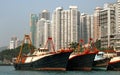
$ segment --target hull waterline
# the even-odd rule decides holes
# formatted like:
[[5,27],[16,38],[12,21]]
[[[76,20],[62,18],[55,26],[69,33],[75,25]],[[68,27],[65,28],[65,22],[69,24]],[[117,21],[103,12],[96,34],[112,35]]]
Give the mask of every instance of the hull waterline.
[[68,60],[69,57],[72,52],[73,51],[69,52],[65,52],[53,54],[42,58],[36,61],[28,63],[15,63],[14,66],[16,70],[60,70],[65,71],[66,69],[67,64]]
[[92,68],[92,66],[96,53],[88,53],[90,54],[77,55],[69,59],[67,67],[67,70],[83,70],[90,71]]
[[109,64],[107,68],[107,70],[111,70],[120,71],[120,59],[119,61],[111,62]]

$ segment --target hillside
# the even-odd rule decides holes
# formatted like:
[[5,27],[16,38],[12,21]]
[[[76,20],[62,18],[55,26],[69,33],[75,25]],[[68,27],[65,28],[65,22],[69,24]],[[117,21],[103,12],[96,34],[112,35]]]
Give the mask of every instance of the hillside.
[[[7,60],[8,61],[12,61],[12,58],[14,58],[18,56],[21,46],[20,46],[15,49],[9,50],[11,49],[6,49],[1,51],[0,54],[0,61],[4,61],[3,62]],[[23,54],[28,54],[30,50],[28,46],[28,44],[25,44],[23,47],[22,55]],[[33,46],[30,48],[35,48]]]
[[5,46],[4,47],[0,47],[0,52],[7,49],[9,47]]

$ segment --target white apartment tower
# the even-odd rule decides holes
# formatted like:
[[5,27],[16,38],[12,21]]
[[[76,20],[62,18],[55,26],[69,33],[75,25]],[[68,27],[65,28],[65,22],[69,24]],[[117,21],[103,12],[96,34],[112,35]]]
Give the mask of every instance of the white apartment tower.
[[20,47],[20,43],[21,43],[19,39],[16,37],[12,37],[10,41],[9,48],[10,49],[14,49],[18,47],[19,45]]
[[78,42],[79,36],[79,31],[80,19],[79,21],[80,16],[80,12],[78,10],[77,6],[71,6],[70,5],[69,10],[64,10],[60,7],[56,8],[56,9],[53,14],[52,19],[52,37],[55,44],[55,46],[56,50],[62,48],[67,48],[70,43],[73,42]]
[[[61,46],[62,48],[66,47],[64,48],[68,47],[68,43],[67,45],[68,41],[68,29],[71,27],[68,27],[68,18],[69,16],[68,15],[69,11],[65,10],[64,10],[60,13],[62,13],[61,18]],[[69,36],[69,38],[70,38],[70,37]]]
[[118,0],[116,4],[116,34],[120,35],[120,0]]
[[80,17],[80,39],[83,39],[85,44],[88,43],[88,42],[91,37],[91,16],[87,14],[83,13],[82,13]]
[[38,20],[37,25],[36,38],[36,46],[37,48],[44,47],[45,44],[49,36],[50,38],[51,36],[51,27],[50,29],[51,25],[50,27],[51,23],[49,20],[45,20],[44,18],[40,18],[42,19]]
[[44,32],[45,20],[43,17],[42,19],[38,20],[36,28],[37,32],[36,30],[36,46],[37,48],[42,47],[44,47],[44,41],[45,43],[44,38]]
[[113,4],[105,4],[104,7],[104,9],[100,11],[100,19],[101,33],[101,47],[103,48],[114,47],[114,43],[115,33],[115,9]]
[[119,50],[120,52],[120,0],[118,0],[115,5],[116,12],[115,10],[116,14],[116,37],[115,46],[115,50],[118,51]]
[[49,37],[50,39],[51,37],[51,32],[52,34],[51,29],[51,24],[50,20],[46,20],[45,22],[44,29],[44,45],[45,45]]
[[100,40],[101,36],[101,30],[100,27],[101,29],[100,25],[99,21],[100,23],[99,18],[99,14],[102,9],[101,7],[96,7],[93,15],[93,35],[94,41],[99,40]]
[[71,32],[71,42],[78,42],[79,38],[80,40],[79,36],[80,36],[79,32],[80,24],[80,12],[78,10],[77,6],[71,6],[69,7],[70,9],[70,18]]
[[94,33],[93,29],[94,25],[93,27],[94,23],[94,18],[92,14],[91,16],[91,24],[90,28],[91,26],[90,31],[90,37],[93,38],[94,38],[93,33]]
[[61,46],[60,42],[61,44],[60,40],[61,42],[61,11],[63,10],[62,7],[60,7],[56,8],[57,9],[53,12],[52,19],[52,37],[55,47],[55,49],[59,49]]
[[46,43],[46,41],[47,41],[50,36],[51,38],[51,24],[50,20],[45,20],[44,18],[40,18],[42,19],[38,20],[37,24],[37,28],[36,35],[37,33],[36,38],[36,46],[37,48],[44,47]]
[[49,37],[47,36],[51,36],[50,26],[51,24],[49,20],[50,20],[50,12],[48,10],[44,10],[39,14],[39,18],[37,14],[30,14],[30,32],[31,30],[30,34],[32,39],[32,44],[38,48],[40,47],[44,47],[44,45],[47,40],[45,40]]
[[50,20],[50,12],[47,10],[43,10],[39,15],[39,19],[43,18],[47,20]]

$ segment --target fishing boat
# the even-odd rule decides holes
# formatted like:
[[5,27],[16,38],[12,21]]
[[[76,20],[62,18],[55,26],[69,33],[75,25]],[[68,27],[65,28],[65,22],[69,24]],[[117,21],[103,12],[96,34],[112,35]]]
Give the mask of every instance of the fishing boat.
[[117,57],[113,57],[108,64],[107,70],[115,70],[120,71],[120,56],[115,56]]
[[107,70],[107,67],[110,60],[110,58],[108,58],[104,57],[104,54],[106,53],[102,52],[98,52],[98,54],[96,54],[93,64],[93,68],[91,69],[96,70]]
[[[70,55],[73,51],[69,49],[64,49],[57,51],[54,50],[53,41],[52,43],[52,38],[48,38],[48,41],[46,42],[51,41],[53,49],[53,51],[50,51],[46,48],[45,47],[48,45],[44,45],[46,46],[43,48],[40,48],[35,50],[31,50],[29,54],[25,56],[22,55],[22,50],[24,42],[22,45],[18,56],[14,64],[15,69],[18,70],[58,70],[65,71],[66,69],[68,60]],[[24,41],[26,40],[24,39],[30,40],[30,44],[31,46],[31,41],[29,35],[25,35],[23,42]]]
[[[86,48],[84,45],[84,51],[82,52],[75,52],[77,53],[72,52],[75,53],[70,55],[67,67],[67,70],[81,70],[90,71],[92,68],[92,66],[95,56],[98,52],[98,50],[94,47],[91,48],[90,46]],[[81,50],[79,49],[80,47],[80,42],[83,43],[83,40],[80,40],[78,47],[78,50]]]

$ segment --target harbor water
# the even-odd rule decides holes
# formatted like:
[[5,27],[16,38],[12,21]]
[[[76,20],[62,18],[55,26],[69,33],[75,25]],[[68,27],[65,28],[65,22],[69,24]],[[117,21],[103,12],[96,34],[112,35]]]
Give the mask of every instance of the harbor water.
[[0,75],[120,75],[120,71],[16,71],[13,66],[0,66]]

